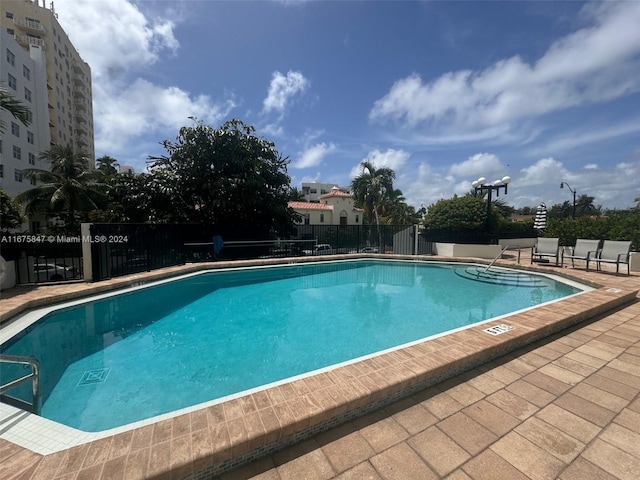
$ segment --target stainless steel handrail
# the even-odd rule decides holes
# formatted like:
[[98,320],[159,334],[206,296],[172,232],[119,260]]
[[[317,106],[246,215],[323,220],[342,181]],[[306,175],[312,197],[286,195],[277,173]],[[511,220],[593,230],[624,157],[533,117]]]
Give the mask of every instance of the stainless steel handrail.
[[31,373],[22,377],[0,386],[0,395],[4,394],[7,391],[29,380],[32,382],[32,403],[24,402],[25,404],[30,405],[33,413],[39,414],[41,406],[41,399],[40,384],[39,380],[40,376],[40,366],[38,360],[34,357],[30,356],[12,355],[0,354],[0,363],[6,363],[27,365],[31,366]]
[[487,272],[504,253],[509,247],[509,245],[506,245],[501,251],[493,260],[484,270],[484,272]]

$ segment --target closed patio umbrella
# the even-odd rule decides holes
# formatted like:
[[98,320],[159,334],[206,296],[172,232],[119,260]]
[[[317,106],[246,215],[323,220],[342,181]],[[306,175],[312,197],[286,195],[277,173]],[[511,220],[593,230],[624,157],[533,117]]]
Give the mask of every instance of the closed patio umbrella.
[[539,236],[541,236],[545,233],[547,226],[547,209],[545,203],[541,203],[537,209],[534,221],[534,228],[538,233]]

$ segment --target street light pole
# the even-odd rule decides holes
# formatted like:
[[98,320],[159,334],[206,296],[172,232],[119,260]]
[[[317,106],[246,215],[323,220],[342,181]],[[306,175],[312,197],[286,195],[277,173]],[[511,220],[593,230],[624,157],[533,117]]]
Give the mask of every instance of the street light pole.
[[560,186],[561,190],[565,186],[572,192],[573,196],[573,203],[572,218],[575,219],[576,215],[576,191],[571,188],[569,184],[565,182],[561,182]]
[[481,192],[487,191],[488,195],[487,208],[487,213],[485,225],[485,228],[488,234],[490,227],[491,201],[492,201],[492,192],[495,191],[497,196],[499,196],[500,189],[504,187],[504,193],[507,194],[508,186],[512,179],[508,176],[504,176],[501,180],[496,180],[491,184],[487,185],[485,177],[481,177],[477,180],[471,183],[476,192]]

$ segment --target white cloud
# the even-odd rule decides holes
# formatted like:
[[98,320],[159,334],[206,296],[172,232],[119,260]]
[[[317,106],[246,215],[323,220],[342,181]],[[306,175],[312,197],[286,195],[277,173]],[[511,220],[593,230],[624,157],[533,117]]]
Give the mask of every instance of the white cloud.
[[291,168],[295,168],[300,169],[320,166],[325,156],[330,153],[336,151],[336,146],[332,143],[327,144],[323,142],[312,146],[303,151],[299,156],[299,159],[291,164]]
[[[386,167],[392,169],[397,174],[405,165],[410,156],[410,153],[403,150],[387,149],[384,153],[377,149],[376,149],[369,152],[364,160],[368,161],[378,168]],[[360,163],[353,167],[350,173],[350,178],[354,178],[360,174],[362,169],[361,168]]]
[[452,165],[449,169],[449,173],[457,177],[462,177],[472,181],[482,176],[489,176],[489,179],[494,176],[501,178],[505,175],[504,170],[505,168],[496,155],[487,153],[479,153],[470,157],[465,161]]
[[216,100],[207,95],[194,95],[178,87],[158,85],[144,78],[148,67],[162,60],[164,55],[175,55],[180,45],[174,34],[175,22],[181,18],[173,3],[166,12],[153,12],[153,19],[148,18],[138,5],[128,0],[112,0],[99,2],[88,0],[56,0],[55,7],[61,24],[82,57],[92,68],[96,155],[127,155],[121,161],[135,163],[136,169],[142,170],[140,158],[146,156],[140,151],[141,143],[132,144],[132,139],[142,138],[150,134],[158,137],[155,144],[164,139],[174,137],[177,129],[188,122],[188,117],[193,116],[207,122],[219,122],[236,106],[232,94]]
[[517,56],[502,60],[482,71],[465,70],[447,73],[432,81],[424,82],[417,73],[398,80],[384,97],[376,101],[370,113],[370,119],[402,121],[412,127],[427,125],[432,129],[439,128],[445,132],[456,131],[475,131],[507,124],[512,125],[529,118],[585,104],[603,102],[640,91],[640,27],[640,2],[605,2],[598,8],[587,8],[584,15],[590,15],[591,26],[580,30],[555,42],[537,62],[530,65]]
[[187,123],[190,116],[196,117],[206,123],[217,123],[223,120],[234,106],[233,98],[225,102],[215,103],[206,94],[191,98],[188,93],[176,87],[160,87],[142,79],[137,79],[126,89],[120,92],[108,102],[98,103],[95,114],[100,121],[96,138],[96,149],[119,153],[129,139],[152,131],[169,130],[176,131]]
[[282,113],[295,96],[304,92],[308,87],[310,83],[300,71],[290,71],[285,75],[278,71],[273,73],[267,96],[263,102],[263,111],[266,112],[276,111]]

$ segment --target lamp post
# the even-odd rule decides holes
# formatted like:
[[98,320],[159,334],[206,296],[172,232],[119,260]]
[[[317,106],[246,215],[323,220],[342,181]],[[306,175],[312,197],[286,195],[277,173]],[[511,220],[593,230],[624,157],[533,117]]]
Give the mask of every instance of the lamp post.
[[472,183],[472,186],[476,192],[480,191],[481,192],[488,191],[487,212],[485,228],[487,232],[489,232],[490,224],[491,204],[492,198],[492,192],[495,191],[497,196],[499,196],[500,189],[504,187],[504,193],[507,194],[508,186],[512,179],[507,175],[500,180],[496,180],[491,184],[486,184],[486,179],[482,177]]
[[565,186],[572,192],[573,196],[573,203],[572,218],[575,219],[576,215],[576,191],[571,188],[569,184],[565,182],[561,182],[560,186],[561,190]]

